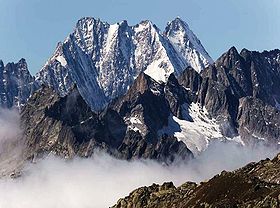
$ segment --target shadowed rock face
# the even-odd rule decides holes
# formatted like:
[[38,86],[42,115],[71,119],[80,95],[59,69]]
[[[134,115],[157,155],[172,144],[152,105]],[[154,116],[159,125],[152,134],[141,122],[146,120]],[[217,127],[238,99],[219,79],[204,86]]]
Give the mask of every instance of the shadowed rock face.
[[[24,130],[24,134],[28,148],[27,153],[28,158],[41,153],[50,152],[66,157],[70,157],[77,153],[88,146],[90,140],[94,138],[95,133],[94,129],[100,125],[97,118],[97,115],[91,112],[90,108],[88,107],[75,89],[67,96],[62,98],[53,91],[53,89],[47,87],[43,87],[42,89],[34,93],[22,110],[21,115],[22,126]],[[83,151],[86,156],[90,150],[89,147],[88,151]],[[95,142],[91,145],[94,146]]]
[[[165,126],[168,125],[168,119],[170,115],[174,115],[182,118],[182,105],[189,102],[188,95],[183,87],[179,85],[179,84],[173,73],[169,78],[166,84],[161,84],[157,82],[148,76],[143,73],[141,73],[127,93],[122,97],[113,102],[109,107],[115,110],[126,120],[128,125],[132,128],[136,128],[140,130],[139,133],[149,140],[153,141],[152,140],[157,137],[157,132]],[[137,117],[137,122],[130,122]]]
[[231,48],[230,50],[217,60],[216,65],[218,72],[217,80],[225,85],[230,87],[234,95],[239,98],[247,96],[253,96],[254,98],[258,98],[268,104],[275,106],[275,101],[279,100],[280,91],[278,90],[280,86],[279,78],[280,79],[280,50],[266,51],[261,53],[247,50],[243,49],[239,55],[235,48]]
[[[45,86],[39,91],[35,92],[21,111],[21,124],[24,131],[24,135],[27,146],[26,153],[26,157],[29,159],[46,154],[51,153],[68,158],[77,155],[83,157],[87,157],[92,155],[96,149],[101,149],[118,158],[124,159],[141,158],[153,159],[166,162],[172,162],[177,157],[185,159],[191,158],[192,154],[183,142],[178,142],[177,138],[165,136],[157,137],[157,135],[146,137],[140,134],[139,131],[133,131],[128,127],[122,114],[110,107],[99,113],[93,113],[80,94],[75,86],[67,96],[61,97],[52,89]],[[153,119],[147,125],[156,126]],[[150,103],[150,108],[155,109],[154,103]],[[143,115],[147,112],[142,112]]]
[[279,126],[280,118],[280,111],[274,107],[265,104],[262,100],[251,97],[245,97],[240,99],[240,103],[238,111],[238,115],[237,119],[239,126],[240,131],[246,136],[250,137],[250,130],[252,130],[257,137],[264,138],[270,138],[273,142],[272,138],[276,143],[280,136],[280,130]]
[[199,74],[191,69],[187,69],[178,79],[180,84],[184,86],[188,91],[191,102],[197,102],[206,108],[210,115],[215,118],[221,123],[228,123],[227,129],[223,129],[223,135],[231,137],[240,133],[246,144],[247,137],[264,138],[273,143],[277,144],[279,137],[279,126],[280,120],[279,116],[280,86],[280,51],[278,50],[260,52],[254,52],[243,49],[240,54],[234,47],[222,55],[214,64],[203,71]]
[[211,179],[198,185],[194,183],[188,182],[176,188],[172,183],[165,183],[162,185],[153,184],[152,186],[139,188],[132,192],[126,197],[118,201],[114,208],[140,207],[151,208],[157,208],[184,207],[188,208],[193,207],[238,207],[242,208],[249,207],[259,207],[276,208],[280,206],[279,200],[280,194],[280,179],[279,175],[280,167],[279,155],[272,160],[267,159],[256,163],[251,163],[242,168],[232,172],[228,172],[224,171],[220,174],[215,176]]

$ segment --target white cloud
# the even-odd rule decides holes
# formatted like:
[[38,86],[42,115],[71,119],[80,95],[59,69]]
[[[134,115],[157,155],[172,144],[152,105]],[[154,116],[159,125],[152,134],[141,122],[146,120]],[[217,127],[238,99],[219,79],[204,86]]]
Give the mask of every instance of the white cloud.
[[272,152],[268,151],[264,147],[255,149],[242,149],[231,144],[216,144],[195,160],[187,164],[183,164],[164,167],[162,165],[152,161],[136,161],[128,162],[115,159],[105,154],[100,153],[89,159],[75,159],[71,161],[66,161],[54,157],[50,157],[41,161],[36,164],[29,165],[25,168],[23,176],[14,180],[2,180],[0,183],[0,207],[11,208],[60,208],[64,207],[71,208],[97,208],[108,207],[116,203],[118,199],[127,195],[136,188],[154,183],[162,183],[165,181],[174,181],[177,186],[188,180],[199,182],[210,177],[224,169],[231,170],[241,166],[253,160],[258,160],[264,157],[271,156]]
[[10,172],[16,167],[20,166],[23,161],[22,160],[22,153],[24,148],[23,141],[20,139],[22,134],[20,127],[20,119],[19,114],[17,110],[12,110],[4,109],[0,108],[0,173],[2,174],[6,174]]

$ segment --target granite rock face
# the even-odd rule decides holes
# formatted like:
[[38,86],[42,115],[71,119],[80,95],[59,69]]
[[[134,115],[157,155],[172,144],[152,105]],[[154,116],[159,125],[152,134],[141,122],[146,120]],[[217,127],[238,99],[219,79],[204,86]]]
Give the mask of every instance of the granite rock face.
[[280,111],[276,108],[270,105],[266,105],[263,101],[257,98],[249,97],[245,97],[240,100],[240,105],[239,105],[237,121],[239,125],[239,129],[242,133],[248,137],[256,137],[266,139],[274,143],[279,142],[280,134],[279,122],[280,120]]

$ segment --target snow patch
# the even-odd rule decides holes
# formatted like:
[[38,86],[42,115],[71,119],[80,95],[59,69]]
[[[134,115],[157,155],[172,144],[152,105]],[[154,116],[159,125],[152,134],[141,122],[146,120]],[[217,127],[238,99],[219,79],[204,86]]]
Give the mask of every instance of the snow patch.
[[61,56],[57,56],[56,59],[56,60],[60,62],[63,67],[65,67],[67,64],[67,62],[64,57],[60,55]]
[[206,109],[200,107],[197,103],[193,103],[189,106],[184,104],[184,111],[185,117],[189,117],[189,120],[182,120],[174,116],[170,116],[168,125],[158,132],[160,134],[166,133],[170,135],[174,135],[177,139],[183,141],[187,146],[193,153],[195,155],[197,155],[208,147],[211,139],[220,139],[224,138],[217,123],[215,119],[211,119],[208,117],[208,113]]
[[130,119],[129,119],[132,124],[142,124],[142,123],[139,118],[135,117],[130,117]]
[[131,130],[135,131],[135,132],[139,131],[141,134],[141,130],[140,129],[143,124],[141,120],[137,117],[135,116],[131,116],[133,117],[126,117],[124,118],[125,122],[128,126],[128,129]]
[[170,74],[174,72],[174,68],[172,67],[168,67],[168,65],[165,60],[160,59],[158,60],[156,60],[150,64],[144,72],[146,74],[152,78],[156,81],[160,83],[161,82],[165,82],[167,81]]
[[254,133],[253,132],[252,136],[257,139],[265,141],[267,140],[263,137],[260,137]]
[[110,25],[107,36],[106,47],[105,49],[107,52],[110,51],[110,47],[113,41],[113,40],[115,37],[119,27],[119,24],[112,24],[114,25]]

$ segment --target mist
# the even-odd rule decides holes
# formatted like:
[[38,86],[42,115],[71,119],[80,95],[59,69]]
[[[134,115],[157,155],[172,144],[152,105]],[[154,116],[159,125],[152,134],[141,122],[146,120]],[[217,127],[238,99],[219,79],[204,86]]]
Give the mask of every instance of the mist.
[[22,140],[21,139],[22,132],[20,128],[20,117],[17,109],[6,109],[0,108],[0,173],[1,175],[5,175],[9,174],[22,165],[23,165],[22,154],[24,149],[24,145]]
[[14,139],[18,137],[21,133],[20,127],[19,123],[20,124],[19,114],[17,110],[13,109],[12,110],[0,108],[0,142],[2,143],[8,140]]
[[84,159],[80,158],[75,158],[72,160],[67,160],[50,155],[44,159],[40,160],[35,163],[27,163],[23,166],[20,156],[24,147],[20,138],[19,117],[17,111],[11,110],[0,110],[0,168],[2,173],[19,165],[18,164],[22,165],[22,176],[15,179],[7,177],[0,179],[0,208],[60,208],[64,207],[71,208],[99,208],[108,207],[114,205],[118,199],[126,196],[135,189],[142,186],[148,186],[154,183],[160,184],[167,181],[173,181],[176,186],[188,181],[200,182],[208,179],[224,170],[233,170],[242,166],[252,161],[258,161],[276,155],[277,149],[259,144],[251,147],[246,147],[230,142],[225,143],[219,142],[212,143],[207,150],[186,164],[181,162],[167,166],[151,160],[139,160],[129,161],[119,160],[112,157],[101,151],[97,151],[91,158]]

